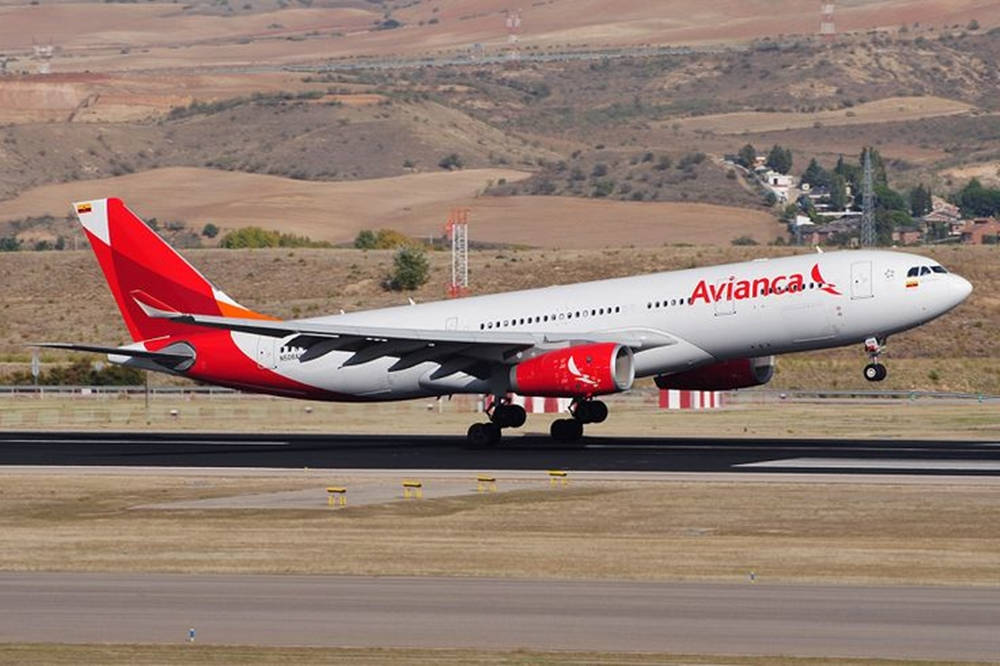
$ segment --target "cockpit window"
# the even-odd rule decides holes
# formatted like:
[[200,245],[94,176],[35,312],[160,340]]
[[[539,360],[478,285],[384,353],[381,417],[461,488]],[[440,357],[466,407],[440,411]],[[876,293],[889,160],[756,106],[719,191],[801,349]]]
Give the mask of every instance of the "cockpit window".
[[916,266],[910,268],[907,273],[907,277],[916,277],[918,276],[920,271],[920,267]]
[[945,274],[947,273],[947,270],[943,267],[939,265],[933,265],[932,264],[931,269],[934,273]]
[[926,266],[922,266],[920,271],[920,275],[927,275],[931,274],[931,269]]

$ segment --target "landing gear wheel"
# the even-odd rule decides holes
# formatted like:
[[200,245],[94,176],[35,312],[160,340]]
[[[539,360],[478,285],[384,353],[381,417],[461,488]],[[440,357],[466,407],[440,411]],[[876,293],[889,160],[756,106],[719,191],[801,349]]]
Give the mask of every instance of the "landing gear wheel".
[[492,422],[502,428],[517,428],[523,426],[526,421],[526,411],[521,405],[508,404],[506,405],[498,405],[491,414],[491,418]]
[[879,339],[875,337],[871,337],[865,340],[865,350],[869,358],[870,363],[864,367],[863,374],[866,380],[872,382],[879,382],[884,380],[887,375],[887,370],[885,366],[879,362],[880,357],[884,349],[885,339]]
[[864,375],[865,379],[871,382],[879,382],[884,380],[887,376],[887,369],[882,363],[872,363],[865,366],[864,371]]
[[469,444],[476,448],[491,447],[497,445],[501,439],[501,431],[500,427],[493,423],[477,423],[471,425],[467,432],[467,437]]
[[573,442],[577,441],[582,437],[583,431],[583,424],[579,419],[560,419],[553,422],[550,428],[550,433],[553,439],[560,442]]
[[577,403],[573,410],[573,415],[576,420],[583,424],[588,423],[600,423],[606,420],[608,415],[608,409],[605,403],[595,400],[585,400]]

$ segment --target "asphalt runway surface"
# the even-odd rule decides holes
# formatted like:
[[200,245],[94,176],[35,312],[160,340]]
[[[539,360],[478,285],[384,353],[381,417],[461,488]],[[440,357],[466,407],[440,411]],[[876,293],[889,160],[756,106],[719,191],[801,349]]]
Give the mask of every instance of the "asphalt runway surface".
[[184,643],[193,627],[198,643],[321,646],[522,648],[720,654],[740,654],[986,660],[1000,655],[1000,597],[993,588],[818,586],[800,585],[537,581],[493,579],[243,575],[0,573],[0,642],[129,643]]
[[478,468],[495,468],[511,470],[541,470],[545,469],[686,472],[889,474],[1000,476],[1000,442],[974,441],[851,440],[590,437],[575,446],[556,445],[546,436],[528,435],[507,440],[498,449],[467,449],[464,437],[288,434],[277,433],[251,434],[84,432],[0,432],[0,465],[28,465],[303,468],[444,470]]

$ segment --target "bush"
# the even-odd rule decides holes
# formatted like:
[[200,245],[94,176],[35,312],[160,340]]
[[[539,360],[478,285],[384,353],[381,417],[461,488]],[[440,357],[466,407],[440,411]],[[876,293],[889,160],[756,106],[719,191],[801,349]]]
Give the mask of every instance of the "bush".
[[429,263],[425,253],[422,249],[412,246],[403,246],[394,255],[393,270],[387,281],[388,288],[395,290],[414,290],[428,281],[429,277]]
[[736,246],[754,246],[759,244],[751,237],[744,235],[731,240],[731,245]]
[[245,227],[225,234],[220,242],[220,247],[227,249],[252,249],[282,247],[305,247],[322,248],[331,247],[330,243],[323,241],[314,241],[306,236],[299,236],[291,234],[283,234],[276,231],[265,230],[259,227]]
[[[98,365],[86,359],[79,359],[68,365],[56,366],[41,372],[38,379],[39,385],[108,386],[131,385],[138,385],[143,383],[143,373],[133,368],[115,364],[102,363]],[[34,384],[34,377],[27,371],[20,371],[12,374],[9,381],[15,385],[29,385]]]
[[203,236],[210,238],[215,238],[218,234],[220,230],[215,224],[211,223],[207,223],[203,228],[201,232]]
[[365,229],[358,233],[354,241],[354,247],[358,249],[374,249],[376,246],[376,234],[369,229]]
[[457,169],[461,169],[463,166],[463,162],[460,156],[456,153],[451,153],[440,160],[438,164],[441,168],[450,170]]

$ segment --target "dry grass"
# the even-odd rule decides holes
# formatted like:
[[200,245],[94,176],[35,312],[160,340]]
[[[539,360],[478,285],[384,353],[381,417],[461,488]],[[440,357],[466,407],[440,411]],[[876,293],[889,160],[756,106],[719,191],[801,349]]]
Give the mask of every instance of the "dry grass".
[[[361,229],[389,227],[418,237],[439,236],[452,207],[471,207],[476,241],[565,248],[600,248],[626,240],[640,246],[670,243],[726,244],[732,239],[745,234],[765,243],[781,233],[781,227],[769,213],[708,204],[669,202],[629,202],[560,197],[478,197],[479,193],[502,178],[511,183],[526,178],[529,173],[507,169],[481,169],[424,173],[392,178],[341,182],[312,182],[262,175],[175,166],[106,179],[41,186],[27,191],[5,204],[1,217],[9,219],[46,215],[64,216],[71,201],[107,196],[121,197],[132,208],[159,219],[183,220],[198,231],[208,220],[225,229],[254,225],[339,243],[350,242]],[[618,221],[609,229],[607,220]]]
[[[877,483],[709,482],[578,482],[567,489],[504,492],[355,507],[335,511],[243,510],[138,510],[129,507],[172,498],[192,498],[317,485],[317,472],[244,478],[234,474],[175,476],[65,473],[43,485],[33,473],[2,474],[0,570],[436,575],[661,580],[743,581],[751,569],[768,582],[835,582],[897,584],[995,584],[1000,560],[1000,517],[995,501],[996,485],[972,479],[952,485],[902,484],[887,478]],[[389,475],[384,482],[395,485],[399,480]]]
[[[342,664],[350,666],[364,666],[394,663],[437,665],[478,664],[502,666],[575,666],[580,664],[626,666],[653,664],[669,666],[922,666],[929,663],[923,660],[902,660],[786,657],[759,657],[680,655],[653,653],[563,652],[435,649],[347,648],[302,648],[249,646],[163,645],[92,645],[16,644],[0,645],[0,664],[15,664],[19,666],[97,664],[104,666],[132,665],[199,664]],[[935,661],[939,666],[958,666],[971,662]]]
[[[392,251],[318,250],[279,250],[243,251],[203,250],[184,253],[211,280],[247,306],[282,317],[308,316],[402,304],[406,296],[383,290],[380,284],[391,268]],[[997,250],[987,247],[940,247],[915,249],[970,279],[976,288],[968,300],[951,313],[927,325],[891,338],[888,353],[890,376],[879,388],[906,390],[950,390],[1000,394],[1000,363],[997,359],[995,333],[1000,327],[1000,275],[996,270]],[[41,340],[85,341],[103,343],[125,342],[127,334],[95,260],[89,251],[0,254],[0,353],[16,363],[0,370],[26,369],[31,354],[23,344]],[[779,256],[803,250],[756,247],[641,247],[593,250],[516,250],[471,252],[470,265],[474,292],[485,293],[745,260],[765,256]],[[773,388],[872,388],[859,373],[865,357],[858,347],[782,357]],[[411,295],[419,302],[441,299],[451,264],[448,252],[431,252],[432,281]],[[477,212],[473,210],[473,236],[480,237]],[[65,360],[65,355],[46,355],[43,361]]]
[[932,117],[954,115],[968,112],[973,108],[968,104],[952,100],[935,97],[891,97],[858,105],[848,109],[819,111],[811,113],[746,112],[700,116],[679,121],[671,120],[667,123],[680,122],[683,129],[691,131],[710,131],[720,134],[735,134],[777,131],[812,127],[818,124],[824,126],[844,126],[885,122],[903,122]]
[[[137,429],[245,432],[282,432],[356,434],[462,436],[470,423],[483,417],[475,412],[475,396],[460,396],[440,404],[431,399],[379,404],[310,403],[307,415],[304,402],[286,399],[250,396],[220,397],[153,397],[148,418],[141,395],[133,397],[14,399],[0,400],[0,429]],[[810,403],[782,402],[772,395],[759,403],[754,394],[740,394],[740,404],[712,411],[669,411],[657,409],[655,393],[646,392],[610,398],[611,417],[605,423],[588,425],[587,434],[595,436],[683,437],[874,438],[903,439],[1000,439],[1000,425],[996,401],[959,403],[932,399]],[[547,433],[549,424],[557,415],[530,415],[524,433]],[[521,431],[511,431],[505,436],[516,439]],[[837,423],[835,434],[830,431],[831,422]]]

